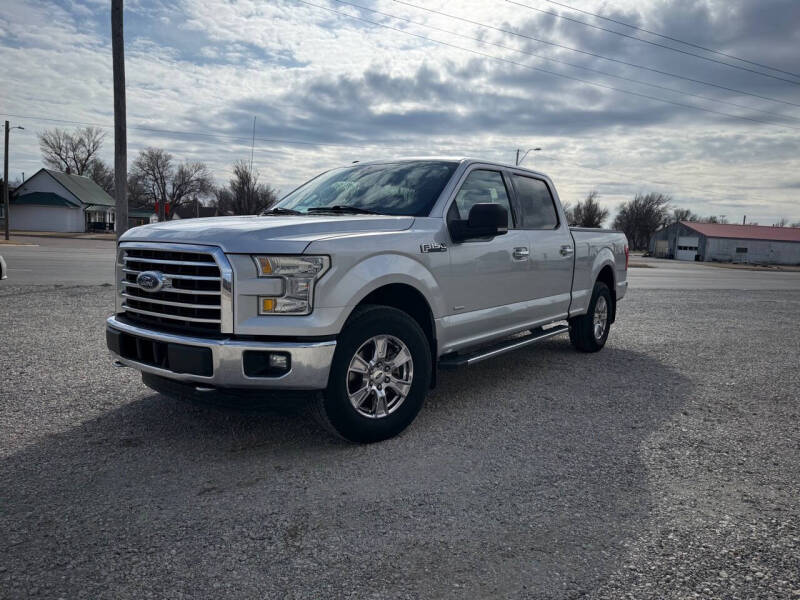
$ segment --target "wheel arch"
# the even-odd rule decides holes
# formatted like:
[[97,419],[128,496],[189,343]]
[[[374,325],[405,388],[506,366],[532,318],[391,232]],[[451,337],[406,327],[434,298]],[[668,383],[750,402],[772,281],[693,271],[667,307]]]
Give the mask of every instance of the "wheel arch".
[[605,263],[600,269],[595,279],[595,282],[602,282],[607,286],[610,292],[612,300],[611,313],[609,316],[609,325],[615,321],[617,300],[616,299],[616,284],[614,270],[611,263]]
[[407,283],[396,282],[384,284],[366,293],[353,308],[347,320],[355,313],[357,309],[366,305],[376,305],[392,307],[404,312],[416,321],[424,333],[429,344],[432,361],[432,388],[436,380],[437,344],[436,332],[434,315],[430,304],[425,296],[419,289]]

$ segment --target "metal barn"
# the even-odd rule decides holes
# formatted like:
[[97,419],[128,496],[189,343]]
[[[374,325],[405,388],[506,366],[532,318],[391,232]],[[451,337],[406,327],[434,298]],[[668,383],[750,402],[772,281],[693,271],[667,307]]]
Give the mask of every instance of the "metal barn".
[[656,232],[650,239],[650,252],[656,257],[695,261],[735,262],[757,264],[779,264],[796,265],[800,264],[800,228],[775,227],[767,226],[701,223],[682,221],[670,225]]

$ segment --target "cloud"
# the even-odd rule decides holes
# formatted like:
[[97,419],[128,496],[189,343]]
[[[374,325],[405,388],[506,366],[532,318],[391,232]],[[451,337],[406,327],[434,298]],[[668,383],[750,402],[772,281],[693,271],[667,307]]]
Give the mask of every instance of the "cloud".
[[[326,0],[310,2],[501,59],[496,60],[327,12],[296,1],[210,0],[206,2],[134,0],[125,4],[130,159],[144,146],[160,145],[179,158],[207,161],[220,182],[228,178],[232,161],[249,155],[254,115],[256,119],[255,158],[266,180],[285,191],[324,168],[358,159],[417,154],[477,155],[496,160],[512,161],[516,147],[543,147],[527,160],[552,175],[563,199],[574,202],[595,187],[610,208],[639,191],[657,188],[699,213],[719,211],[800,218],[794,174],[800,171],[796,132],[726,117],[602,87],[611,86],[668,101],[756,119],[774,120],[753,108],[776,113],[775,121],[800,128],[800,108],[689,82],[411,8],[389,0],[353,0],[365,6],[438,28],[439,32]],[[104,124],[113,123],[108,2],[57,2],[50,0],[6,0],[0,7],[1,112]],[[665,3],[615,2],[615,9],[593,0],[580,7],[792,72],[800,39],[800,5],[792,0],[770,2],[687,0]],[[498,1],[464,0],[457,15],[584,51],[800,104],[800,86],[705,61]],[[31,118],[18,120],[27,130],[14,132],[11,157],[12,177],[35,171],[41,163],[35,133],[55,124]],[[549,5],[547,9],[661,43],[665,40]],[[675,89],[657,89],[534,57],[529,53]],[[686,50],[756,69],[753,65],[684,46]],[[454,13],[451,2],[431,0],[423,6]],[[712,101],[687,96],[685,92],[707,95]],[[110,162],[112,147],[103,149]],[[485,45],[459,36],[482,39]]]

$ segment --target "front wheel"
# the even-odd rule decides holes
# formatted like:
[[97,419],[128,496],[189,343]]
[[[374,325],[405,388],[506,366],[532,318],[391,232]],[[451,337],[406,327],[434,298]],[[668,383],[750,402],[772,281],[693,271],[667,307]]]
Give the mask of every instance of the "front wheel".
[[596,282],[592,294],[587,313],[569,320],[569,334],[571,342],[576,349],[583,352],[596,352],[603,348],[608,338],[613,308],[613,299],[610,291],[606,284],[601,282]]
[[359,309],[348,321],[337,343],[327,389],[318,403],[318,415],[325,426],[340,436],[352,442],[367,443],[388,439],[402,432],[414,419],[421,408],[430,385],[432,366],[430,349],[426,336],[416,321],[404,312],[393,308],[381,306],[370,306]]

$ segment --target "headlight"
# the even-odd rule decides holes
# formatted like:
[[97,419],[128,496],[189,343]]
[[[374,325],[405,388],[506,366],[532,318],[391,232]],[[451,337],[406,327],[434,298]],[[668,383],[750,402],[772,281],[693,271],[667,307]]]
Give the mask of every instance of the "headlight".
[[330,259],[326,256],[253,256],[259,277],[276,279],[282,281],[282,291],[273,295],[259,297],[259,315],[279,314],[305,315],[310,313],[313,307],[313,295],[315,282],[327,271],[330,265]]

